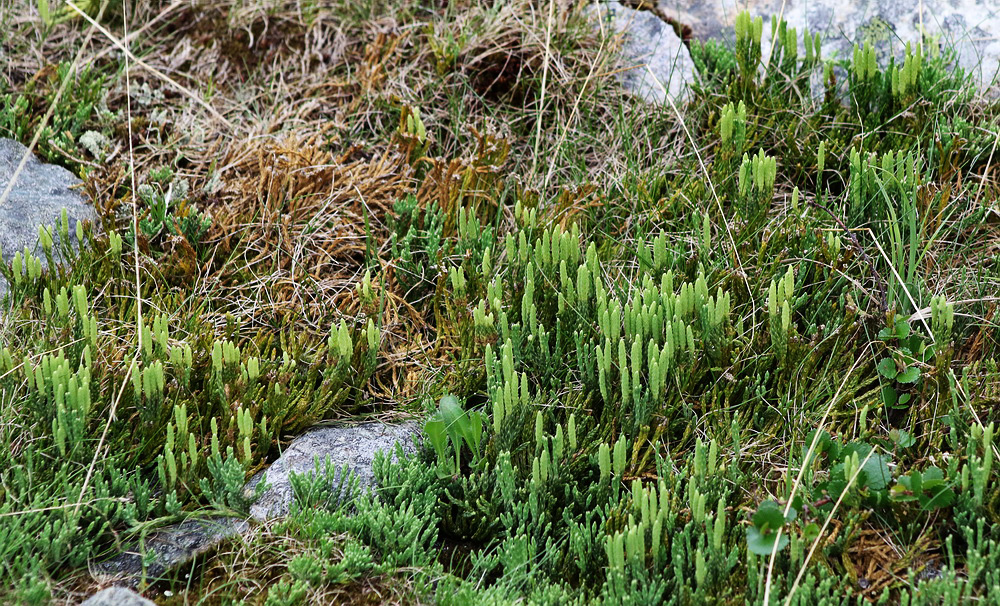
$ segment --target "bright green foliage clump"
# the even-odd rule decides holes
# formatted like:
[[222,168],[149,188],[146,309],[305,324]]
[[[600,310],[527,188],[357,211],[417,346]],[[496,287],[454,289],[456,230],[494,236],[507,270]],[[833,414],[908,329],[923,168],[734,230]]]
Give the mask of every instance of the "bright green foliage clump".
[[739,67],[740,76],[744,83],[752,82],[756,77],[756,71],[761,59],[761,38],[763,30],[763,20],[759,17],[753,20],[747,12],[741,12],[737,17],[735,22],[736,44],[736,60]]
[[106,92],[105,76],[98,70],[85,69],[77,73],[70,73],[71,63],[65,62],[54,67],[51,72],[35,80],[20,93],[7,92],[0,81],[0,137],[9,137],[27,145],[39,129],[41,118],[56,99],[56,95],[64,79],[69,78],[69,84],[57,103],[50,119],[41,132],[35,153],[45,161],[54,162],[66,162],[66,155],[78,155],[77,146],[81,136],[96,119]]
[[[159,243],[177,236],[182,236],[187,242],[196,246],[200,244],[211,224],[211,219],[192,207],[188,200],[189,187],[186,180],[174,178],[173,170],[168,167],[162,167],[150,174],[149,183],[138,186],[138,195],[146,210],[139,222],[140,230],[147,240]],[[126,235],[126,243],[130,244],[135,240],[131,228]]]
[[[118,545],[120,531],[169,520],[204,503],[222,511],[243,510],[247,504],[243,489],[247,473],[267,460],[280,435],[298,432],[333,409],[342,408],[374,371],[381,333],[370,318],[364,326],[349,326],[344,319],[331,326],[325,343],[287,334],[261,339],[247,352],[228,338],[214,336],[211,329],[182,307],[171,315],[155,312],[142,318],[137,332],[129,327],[135,318],[134,298],[108,295],[127,291],[131,285],[128,267],[121,264],[122,242],[113,232],[108,240],[79,224],[79,240],[94,251],[96,268],[83,268],[105,277],[100,291],[77,273],[42,270],[41,261],[27,250],[2,271],[13,287],[10,296],[28,321],[14,324],[0,351],[0,393],[6,408],[6,430],[0,433],[0,458],[4,500],[0,507],[4,578],[54,574],[63,569],[80,567]],[[54,251],[69,260],[76,257],[64,215],[56,248],[46,231],[41,243],[52,267]],[[160,292],[155,282],[142,284],[147,297]],[[172,300],[161,294],[161,305]]]

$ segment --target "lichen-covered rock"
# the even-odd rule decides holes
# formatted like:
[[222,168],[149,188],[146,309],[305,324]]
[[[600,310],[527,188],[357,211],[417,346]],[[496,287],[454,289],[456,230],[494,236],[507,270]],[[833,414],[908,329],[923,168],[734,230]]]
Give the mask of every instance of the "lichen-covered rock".
[[82,603],[81,606],[155,606],[155,603],[137,594],[129,589],[121,587],[110,587],[95,594]]
[[[233,517],[218,517],[206,519],[192,519],[157,531],[146,538],[144,548],[146,555],[152,554],[145,572],[147,579],[156,579],[170,571],[188,563],[196,557],[212,549],[225,539],[245,533],[251,528],[247,521]],[[130,587],[135,587],[143,576],[143,553],[136,544],[129,549],[109,560],[96,565],[94,569],[95,577]]]
[[250,512],[253,518],[260,521],[287,515],[293,500],[293,494],[290,479],[290,474],[306,474],[315,470],[317,461],[323,466],[328,458],[337,475],[335,481],[339,481],[340,470],[345,464],[358,480],[359,487],[373,486],[375,482],[372,467],[377,451],[392,452],[398,442],[406,453],[415,452],[414,439],[420,429],[416,423],[406,423],[398,425],[387,425],[380,423],[367,423],[361,425],[345,427],[321,427],[312,429],[295,439],[284,452],[268,469],[254,477],[246,486],[248,496],[252,494],[258,482],[266,478],[267,489],[251,507]]
[[[94,210],[79,193],[71,188],[82,182],[69,171],[62,167],[40,162],[33,154],[29,157],[5,200],[1,197],[10,184],[15,171],[27,151],[26,147],[14,140],[0,138],[0,250],[4,262],[9,262],[14,255],[26,247],[35,254],[42,256],[38,242],[38,230],[40,225],[53,226],[60,220],[63,210],[66,210],[71,234],[75,234],[76,221],[94,220],[96,215]],[[0,304],[9,286],[0,277]],[[0,305],[0,317],[4,308]]]
[[771,47],[770,17],[782,15],[789,27],[796,28],[800,38],[806,28],[813,33],[821,33],[824,58],[850,58],[855,43],[870,42],[884,61],[891,54],[901,57],[907,42],[916,43],[922,41],[922,33],[937,38],[939,45],[956,49],[958,65],[972,74],[982,86],[997,85],[1000,68],[1000,4],[993,0],[929,0],[902,2],[895,0],[719,0],[670,0],[660,2],[659,7],[666,15],[691,28],[692,37],[702,40],[716,38],[733,41],[735,17],[745,8],[753,17],[762,16],[765,22],[762,47],[766,58]]
[[624,35],[622,50],[627,69],[620,75],[622,84],[626,90],[650,102],[666,104],[668,95],[676,102],[684,98],[689,84],[696,76],[695,68],[687,48],[672,26],[651,12],[629,8],[616,1],[592,5],[588,8],[595,24],[603,34],[610,36]]

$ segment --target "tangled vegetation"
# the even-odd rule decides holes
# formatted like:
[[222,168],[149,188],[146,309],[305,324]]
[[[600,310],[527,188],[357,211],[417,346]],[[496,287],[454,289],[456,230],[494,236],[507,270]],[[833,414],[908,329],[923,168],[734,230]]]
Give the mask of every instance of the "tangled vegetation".
[[689,42],[700,78],[679,107],[646,105],[617,88],[618,45],[586,24],[586,3],[494,2],[206,2],[92,8],[116,36],[124,12],[137,28],[131,63],[84,37],[88,22],[41,7],[0,7],[0,51],[12,58],[0,83],[0,135],[28,143],[41,128],[37,153],[80,174],[100,214],[99,225],[59,223],[0,269],[11,285],[0,326],[0,590],[4,603],[71,603],[106,582],[90,568],[163,526],[194,516],[246,513],[245,482],[305,428],[320,421],[420,418],[424,436],[417,455],[378,458],[379,489],[364,492],[326,466],[296,480],[292,515],[231,540],[187,570],[143,580],[142,589],[159,603],[722,604],[958,604],[1000,601],[1000,473],[994,464],[1000,383],[997,307],[1000,180],[997,173],[998,103],[984,98],[935,40],[913,40],[902,58],[881,66],[869,46],[848,57],[825,57],[820,37],[774,22],[774,52],[760,48],[764,22],[740,15],[734,44]]

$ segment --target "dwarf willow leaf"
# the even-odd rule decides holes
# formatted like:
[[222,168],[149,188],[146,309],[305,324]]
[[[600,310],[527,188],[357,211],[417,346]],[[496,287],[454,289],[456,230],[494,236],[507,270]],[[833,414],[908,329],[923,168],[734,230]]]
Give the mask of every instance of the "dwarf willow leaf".
[[891,474],[888,465],[889,458],[879,453],[875,453],[870,456],[862,467],[865,474],[865,485],[874,490],[882,490],[886,488],[891,478]]
[[878,372],[883,376],[889,379],[894,379],[897,377],[898,371],[894,360],[890,357],[886,357],[880,361],[877,367]]
[[785,519],[780,506],[772,500],[761,503],[752,519],[753,526],[762,531],[771,530],[779,528],[784,524]]
[[780,551],[786,547],[789,543],[789,539],[786,533],[779,536],[776,532],[763,532],[752,526],[747,528],[747,541],[749,550],[758,555],[769,555],[775,551]]
[[920,370],[915,366],[910,366],[900,373],[896,378],[899,382],[909,384],[915,383],[920,378]]

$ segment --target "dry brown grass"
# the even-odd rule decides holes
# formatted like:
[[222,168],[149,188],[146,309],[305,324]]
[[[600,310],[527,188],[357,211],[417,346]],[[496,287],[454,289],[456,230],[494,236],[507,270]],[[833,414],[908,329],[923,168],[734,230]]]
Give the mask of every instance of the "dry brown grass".
[[[364,412],[392,417],[458,369],[459,331],[432,308],[409,301],[388,246],[393,204],[411,194],[424,209],[434,203],[444,210],[445,237],[454,237],[459,207],[502,229],[513,224],[509,209],[514,197],[534,206],[552,200],[551,212],[564,223],[594,204],[594,187],[580,178],[608,179],[621,168],[623,143],[613,127],[594,137],[593,121],[613,121],[624,103],[641,115],[658,113],[626,98],[612,83],[609,49],[578,19],[582,3],[558,1],[551,31],[547,31],[547,2],[516,0],[494,8],[475,1],[426,6],[402,0],[377,5],[333,0],[311,13],[301,0],[271,0],[248,3],[179,0],[172,2],[140,1],[130,5],[130,48],[148,65],[201,96],[226,122],[133,62],[130,73],[132,124],[125,119],[127,92],[118,53],[98,37],[84,55],[91,66],[114,75],[105,104],[117,116],[107,121],[116,149],[104,164],[82,155],[74,159],[88,169],[84,185],[106,223],[126,231],[131,224],[130,167],[141,184],[160,166],[170,166],[191,184],[191,203],[214,218],[205,242],[212,254],[199,256],[197,243],[173,236],[161,244],[160,257],[143,256],[142,280],[184,285],[186,305],[210,301],[199,318],[220,331],[235,321],[241,345],[249,346],[263,333],[289,331],[319,338],[340,318],[360,324],[375,316],[382,332],[378,370],[358,400],[376,403]],[[18,58],[4,67],[8,87],[16,91],[77,52],[86,26],[81,20],[59,25],[43,36],[31,5],[0,7],[18,33],[0,40],[3,51]],[[249,595],[270,577],[267,569],[288,554],[241,553],[243,542],[204,574],[213,583],[234,583]],[[309,596],[313,603],[406,603],[405,582],[373,578],[336,594]],[[354,286],[369,267],[383,299],[376,308],[359,301]],[[400,121],[418,108],[429,133],[426,143],[399,132]],[[103,22],[117,37],[122,35],[120,20]],[[152,300],[144,304],[169,315],[169,306]],[[543,68],[548,70],[544,107],[540,93]],[[150,254],[152,244],[140,237],[140,250]],[[661,149],[643,151],[652,162]],[[576,190],[560,190],[565,183],[580,184]],[[444,273],[427,279],[444,285]]]
[[[382,4],[376,18],[345,2],[326,3],[314,11],[297,0],[263,2],[140,2],[130,5],[131,47],[148,65],[198,93],[233,126],[223,124],[183,94],[136,66],[132,67],[134,169],[140,182],[156,167],[168,165],[191,183],[195,204],[215,218],[209,239],[216,248],[210,262],[199,264],[191,244],[174,237],[152,275],[169,281],[190,280],[226,304],[222,310],[240,319],[249,339],[261,328],[290,321],[309,333],[325,331],[332,316],[361,317],[353,288],[369,263],[381,268],[375,279],[384,285],[387,299],[382,314],[386,367],[379,370],[380,398],[405,400],[412,395],[432,350],[436,365],[446,364],[450,346],[438,341],[433,318],[423,317],[394,286],[394,268],[386,253],[387,219],[395,202],[413,193],[424,206],[434,201],[446,211],[446,233],[454,233],[457,207],[464,205],[494,216],[504,202],[496,197],[512,171],[509,151],[516,149],[514,165],[531,163],[532,136],[541,114],[547,142],[573,125],[558,122],[581,104],[606,112],[618,93],[600,92],[600,80],[584,77],[603,71],[608,54],[587,48],[592,39],[581,33],[576,3],[559,2],[549,66],[549,94],[545,108],[537,108],[537,91],[545,53],[546,13],[530,0],[501,4],[496,11],[479,3],[447,3],[435,8],[404,1]],[[7,66],[9,86],[39,77],[74,50],[84,30],[82,21],[58,25],[43,36],[30,6],[6,8],[19,34],[5,44],[30,49]],[[126,146],[129,131],[122,113],[113,123],[118,148],[107,164],[91,163],[86,187],[106,218],[122,217],[129,206]],[[396,134],[401,114],[410,107],[420,108],[430,139],[425,147]],[[114,70],[108,41],[100,41],[87,53],[94,68]],[[107,107],[116,112],[126,104],[124,79],[121,72],[107,97]],[[373,258],[365,259],[368,239],[384,243]],[[211,178],[222,184],[218,191],[203,192]],[[121,23],[109,18],[104,25],[116,33]],[[531,182],[516,188],[531,197]]]
[[[397,286],[387,248],[387,219],[394,203],[412,192],[423,207],[434,201],[446,211],[446,234],[454,234],[458,206],[466,206],[486,217],[505,214],[497,197],[511,173],[524,174],[539,114],[536,99],[544,52],[544,16],[532,2],[506,3],[496,12],[478,4],[452,4],[432,12],[406,2],[394,3],[377,19],[352,23],[339,17],[345,7],[330,5],[309,16],[298,1],[244,6],[215,2],[169,5],[171,15],[135,43],[148,64],[205,96],[205,100],[235,126],[231,130],[188,99],[135,68],[132,75],[132,89],[142,91],[133,120],[135,167],[139,178],[164,163],[191,181],[195,204],[215,217],[209,240],[217,247],[210,263],[199,267],[189,244],[175,240],[160,267],[173,273],[167,279],[195,280],[226,302],[223,311],[240,319],[248,339],[260,328],[291,322],[307,332],[325,332],[332,317],[363,318],[379,310],[360,310],[353,286],[370,265],[386,296],[380,319],[385,336],[373,397],[383,401],[405,401],[416,394],[424,368],[447,366],[454,346],[440,341],[436,321],[413,308]],[[542,139],[551,142],[575,127],[567,121],[571,107],[610,115],[617,92],[602,92],[601,78],[586,78],[604,70],[608,52],[588,50],[573,6],[561,3],[553,39],[554,52],[549,65],[550,92],[542,116]],[[124,159],[120,154],[115,162],[96,168],[88,182],[99,207],[110,216],[123,207]],[[418,106],[430,136],[426,147],[397,134],[400,115]],[[124,85],[117,85],[107,99],[112,109],[124,106]],[[613,145],[592,145],[588,162],[597,165]],[[571,195],[572,203],[555,205],[563,215],[575,213],[580,199]],[[535,197],[530,180],[515,186],[521,197]],[[465,38],[449,60],[447,42]],[[222,184],[218,192],[202,192],[212,178]],[[72,47],[68,32],[59,44]],[[383,245],[367,252],[369,240]],[[119,121],[118,135],[125,135],[125,125]]]
[[[235,318],[246,343],[263,331],[294,327],[298,332],[321,336],[341,317],[357,323],[376,315],[383,333],[378,369],[366,396],[391,411],[420,394],[431,372],[449,374],[458,348],[456,329],[408,301],[387,244],[393,204],[412,193],[423,208],[433,203],[444,209],[445,237],[454,236],[460,206],[500,228],[510,225],[507,195],[535,205],[552,198],[551,213],[564,223],[598,203],[590,184],[569,192],[544,184],[579,180],[581,164],[594,180],[610,179],[621,168],[623,143],[610,128],[605,141],[592,139],[590,122],[613,120],[624,102],[639,113],[653,111],[626,99],[612,83],[610,47],[579,18],[584,2],[560,1],[548,23],[548,3],[523,0],[491,6],[476,2],[447,2],[435,7],[404,0],[368,6],[337,0],[312,7],[298,0],[244,3],[176,0],[172,2],[143,1],[129,4],[130,47],[147,65],[196,93],[227,122],[217,119],[187,95],[133,62],[130,70],[133,123],[125,122],[126,83],[111,42],[98,38],[84,54],[90,66],[116,75],[106,99],[115,149],[105,164],[79,154],[73,158],[88,169],[85,187],[105,220],[126,229],[130,224],[129,159],[141,184],[155,168],[168,166],[191,183],[192,207],[210,213],[214,223],[206,239],[213,251],[206,260],[181,236],[165,240],[158,260],[144,259],[143,279],[193,286],[188,300],[213,300],[201,318],[221,328]],[[72,56],[81,41],[86,23],[72,20],[44,33],[31,6],[2,7],[17,33],[1,43],[14,60],[6,65],[8,87],[17,90]],[[354,288],[367,268],[385,297],[379,309],[363,309]],[[422,143],[400,133],[399,124],[413,108],[419,109],[429,137]],[[120,37],[121,16],[112,9],[104,25]],[[543,69],[548,72],[544,108],[540,94]],[[641,152],[652,161],[660,151],[653,148]],[[443,284],[444,274],[427,278]]]

